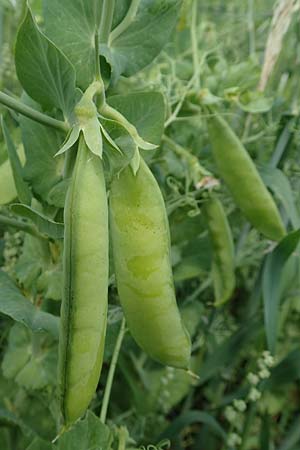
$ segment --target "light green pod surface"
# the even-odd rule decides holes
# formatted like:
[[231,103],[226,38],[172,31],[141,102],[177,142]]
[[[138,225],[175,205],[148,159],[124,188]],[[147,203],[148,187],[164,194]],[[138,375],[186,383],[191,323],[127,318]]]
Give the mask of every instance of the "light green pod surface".
[[65,213],[64,266],[64,288],[61,312],[61,321],[59,355],[59,380],[61,396],[61,406],[65,423],[71,423],[78,419],[86,410],[95,392],[100,375],[102,364],[106,329],[108,277],[108,213],[106,191],[101,159],[91,153],[82,138],[80,142],[72,179],[66,200]]
[[218,306],[229,300],[235,287],[235,279],[234,246],[231,231],[225,212],[221,203],[216,197],[211,197],[203,203],[203,210],[207,223],[213,251],[213,255],[212,272],[214,285],[215,299],[215,305]]
[[[0,165],[0,205],[4,205],[9,203],[16,199],[17,195],[13,174],[11,166],[9,159],[8,159]],[[18,155],[22,166],[25,162],[25,155],[23,147],[18,148]]]
[[208,120],[208,126],[209,136],[212,146],[213,154],[221,176],[227,185],[236,203],[252,225],[256,228],[268,238],[277,241],[283,238],[285,234],[285,229],[276,205],[271,195],[264,184],[257,170],[255,165],[241,142],[227,123],[219,114],[213,113]]
[[136,341],[145,352],[154,359],[166,365],[181,368],[188,368],[191,350],[190,338],[182,322],[176,301],[170,258],[170,241],[168,221],[163,198],[157,182],[143,159],[135,177],[129,167],[122,171],[120,175],[113,180],[110,195],[110,220],[114,262],[118,291],[130,332]]

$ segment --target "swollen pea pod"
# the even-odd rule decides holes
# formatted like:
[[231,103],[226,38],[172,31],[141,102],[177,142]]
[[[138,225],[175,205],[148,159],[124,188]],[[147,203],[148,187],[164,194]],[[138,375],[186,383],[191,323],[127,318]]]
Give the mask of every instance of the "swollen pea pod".
[[[15,184],[12,170],[11,165],[9,159],[8,159],[0,165],[0,205],[4,205],[11,202],[17,198],[17,192]],[[18,155],[22,164],[26,163],[25,162],[25,154],[22,146],[18,151]]]
[[283,238],[286,232],[276,205],[271,195],[264,184],[252,160],[241,142],[225,120],[219,114],[214,111],[210,111],[211,113],[207,120],[209,136],[211,142],[213,154],[221,176],[224,180],[236,203],[252,225],[256,228],[268,238],[277,241]]
[[235,285],[234,258],[234,245],[230,227],[224,210],[221,202],[215,196],[211,196],[206,200],[204,201],[201,208],[206,219],[213,250],[213,255],[212,272],[214,285],[215,299],[215,306],[220,306],[231,298]]
[[101,159],[89,151],[82,137],[80,137],[78,153],[65,205],[65,229],[63,262],[64,286],[61,317],[59,353],[59,380],[61,396],[61,408],[65,424],[71,423],[78,419],[86,410],[95,392],[99,378],[102,366],[106,326],[108,278],[108,216],[107,201],[103,169]]
[[129,167],[125,168],[112,182],[110,194],[110,222],[114,262],[118,292],[130,332],[138,344],[149,356],[165,365],[186,369],[189,367],[191,348],[190,338],[182,322],[176,302],[170,259],[170,241],[168,221],[163,198],[157,182],[145,162],[141,160],[140,166],[135,176]]

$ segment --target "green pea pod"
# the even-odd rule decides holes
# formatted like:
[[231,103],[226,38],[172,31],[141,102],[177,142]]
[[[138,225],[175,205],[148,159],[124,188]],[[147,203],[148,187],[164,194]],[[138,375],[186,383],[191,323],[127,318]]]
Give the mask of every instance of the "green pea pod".
[[154,359],[166,365],[187,369],[189,365],[191,346],[189,336],[182,322],[176,302],[170,259],[170,241],[168,221],[163,198],[157,182],[145,162],[142,160],[135,177],[129,167],[123,170],[120,175],[113,180],[110,195],[110,220],[114,262],[118,291],[130,332],[136,341],[145,352]]
[[213,250],[213,255],[212,272],[214,285],[215,299],[215,306],[220,306],[231,298],[235,285],[234,258],[234,246],[231,231],[225,212],[221,203],[216,197],[211,197],[203,203],[202,210],[206,219]]
[[107,309],[108,271],[108,213],[105,183],[101,159],[89,151],[83,139],[81,137],[71,183],[67,195],[65,207],[65,229],[63,266],[64,278],[64,287],[61,314],[61,320],[59,354],[59,378],[62,413],[66,424],[74,422],[85,412],[95,392],[101,371],[106,329]]
[[283,238],[285,231],[279,212],[273,199],[263,182],[252,160],[241,142],[227,123],[218,113],[213,112],[208,119],[208,130],[214,158],[218,167],[220,175],[224,180],[236,203],[252,225],[256,228],[268,238],[277,241]]
[[[10,203],[17,198],[17,192],[15,184],[12,170],[11,165],[9,159],[0,165],[0,205],[4,205]],[[18,151],[18,155],[22,164],[24,164],[25,160],[25,154],[22,146]]]

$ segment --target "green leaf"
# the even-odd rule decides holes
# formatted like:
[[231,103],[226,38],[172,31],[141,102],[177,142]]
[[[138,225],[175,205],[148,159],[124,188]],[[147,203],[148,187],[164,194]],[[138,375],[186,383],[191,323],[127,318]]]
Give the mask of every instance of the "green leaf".
[[49,385],[55,385],[56,381],[57,357],[57,348],[52,346],[46,345],[46,336],[40,333],[33,335],[27,328],[20,324],[15,324],[11,329],[9,334],[8,345],[6,349],[2,363],[2,370],[5,377],[10,379],[14,379],[18,385],[30,390],[41,389]]
[[59,208],[63,208],[65,204],[65,200],[70,181],[70,179],[65,179],[53,186],[53,187],[49,192],[49,193],[46,200],[51,205],[53,205]]
[[171,439],[180,434],[186,427],[190,427],[192,424],[199,423],[207,425],[210,429],[212,433],[219,437],[225,442],[227,438],[227,435],[225,431],[212,415],[202,411],[195,411],[191,410],[182,414],[174,420],[172,422],[170,426],[163,432],[159,438],[160,439],[166,438]]
[[64,433],[58,440],[58,450],[76,450],[80,449],[107,450],[111,450],[111,445],[112,437],[110,429],[100,421],[98,417],[89,410],[84,420],[77,421],[70,430]]
[[[26,156],[26,164],[24,170],[25,179],[30,183],[37,197],[46,200],[50,191],[56,184],[62,180],[64,163],[64,158],[60,157],[54,158],[55,153],[58,151],[64,138],[62,134],[51,128],[37,123],[25,117],[20,117],[20,123]],[[36,103],[26,98],[25,102],[37,106]]]
[[85,90],[94,79],[95,71],[95,31],[99,28],[102,5],[102,0],[43,0],[43,4],[46,32],[47,36],[61,49],[74,66],[76,71],[76,83],[81,89]]
[[109,46],[101,46],[100,50],[112,67],[112,75],[115,80],[122,74],[129,76],[133,75],[151,63],[161,51],[168,41],[171,33],[174,29],[182,2],[179,0],[141,0],[139,6],[136,16],[132,22],[126,30],[114,39]]
[[64,223],[58,223],[52,220],[46,216],[26,205],[20,204],[12,204],[10,207],[13,212],[18,215],[26,219],[30,219],[35,225],[41,234],[54,239],[63,239],[64,235]]
[[[101,124],[103,128],[105,128],[106,133],[102,136],[104,137],[103,142],[104,157],[108,164],[111,176],[117,173],[129,164],[132,159],[133,158],[136,146],[132,138],[129,133],[125,130],[123,126],[116,121],[108,119],[101,118]],[[106,137],[107,132],[110,137],[109,141]],[[111,144],[113,140],[114,145]]]
[[56,267],[44,270],[38,280],[37,284],[38,292],[42,291],[45,298],[57,301],[61,300],[62,296],[63,288],[63,278],[62,267]]
[[[14,179],[12,168],[9,159],[5,161],[0,165],[0,205],[4,205],[11,202],[17,198],[17,192],[15,184]],[[23,164],[25,161],[25,155],[22,147],[18,150],[18,154],[21,161]]]
[[0,313],[1,313],[10,317],[14,320],[23,324],[34,332],[43,331],[47,331],[56,339],[58,339],[58,329],[59,319],[51,314],[41,311],[22,295],[11,279],[2,271],[0,271]]
[[284,238],[267,257],[266,260],[263,272],[263,278],[262,282],[263,286],[263,297],[264,307],[265,325],[267,341],[269,350],[273,353],[275,352],[278,328],[278,322],[280,303],[282,272],[284,267],[292,253],[294,252],[298,244],[300,237],[300,230],[291,233]]
[[26,446],[26,450],[54,450],[55,448],[55,446],[50,443],[45,441],[38,437],[37,436],[27,448]]
[[164,130],[165,112],[165,102],[162,94],[157,92],[140,92],[124,95],[118,95],[112,96],[107,99],[108,104],[117,110],[126,117],[127,120],[135,126],[138,132],[144,140],[159,145]]
[[2,116],[1,123],[4,136],[8,152],[10,162],[12,169],[15,184],[19,200],[23,203],[30,204],[32,196],[30,191],[26,183],[23,178],[23,171],[20,159],[18,155],[17,150],[12,139],[8,129]]
[[298,348],[293,350],[286,356],[272,369],[270,378],[267,380],[263,386],[263,390],[276,390],[280,388],[296,381],[300,379],[300,349]]
[[255,114],[259,114],[268,112],[272,108],[273,102],[273,98],[268,98],[264,96],[261,92],[255,91],[246,91],[239,97],[238,104],[241,109],[249,113]]
[[254,318],[251,318],[228,338],[220,344],[212,347],[206,356],[199,372],[200,382],[202,384],[212,377],[220,373],[220,370],[225,367],[232,367],[236,362],[242,350],[244,351],[247,346],[251,342],[262,332],[262,326],[261,322]]
[[282,204],[286,211],[287,215],[291,222],[294,228],[297,229],[300,227],[300,217],[295,204],[294,197],[291,185],[289,180],[285,174],[279,169],[265,167],[259,171],[265,183],[276,195],[280,200]]
[[36,101],[42,105],[46,109],[57,107],[64,113],[65,117],[70,117],[73,110],[75,99],[75,73],[74,69],[70,63],[57,47],[39,30],[34,20],[29,8],[18,32],[15,53],[17,75],[25,91]]

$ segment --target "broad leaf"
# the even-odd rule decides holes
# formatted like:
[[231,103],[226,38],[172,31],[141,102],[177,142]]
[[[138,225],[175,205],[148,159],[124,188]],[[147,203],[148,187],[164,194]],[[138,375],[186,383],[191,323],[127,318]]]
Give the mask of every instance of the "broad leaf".
[[136,73],[151,63],[157,56],[168,41],[171,33],[175,25],[181,5],[181,0],[141,0],[137,12],[136,16],[130,25],[120,35],[115,37],[109,46],[101,46],[101,52],[112,66],[113,79],[117,79],[122,73],[126,76],[130,76]]
[[269,350],[274,354],[276,345],[278,329],[278,323],[280,304],[280,300],[282,276],[283,269],[288,260],[297,247],[300,237],[300,230],[288,234],[267,257],[266,260],[263,273],[263,295],[264,307],[265,325],[267,341]]
[[58,339],[58,327],[59,319],[51,314],[41,311],[22,295],[11,279],[2,271],[0,271],[0,313],[1,313],[10,317],[14,320],[23,324],[34,332],[43,331],[49,332],[54,338]]
[[102,0],[43,0],[45,23],[47,36],[61,49],[75,67],[76,73],[76,82],[79,87],[85,90],[94,79],[95,69],[95,32],[99,26],[102,6]]
[[2,363],[2,370],[5,377],[9,379],[14,379],[17,384],[30,390],[40,389],[56,383],[57,355],[57,350],[56,345],[49,346],[49,342],[46,342],[47,336],[41,333],[33,335],[27,328],[20,324],[15,324],[10,331],[7,348]]
[[260,172],[264,181],[269,188],[273,191],[280,200],[282,204],[286,211],[287,215],[291,222],[294,228],[300,228],[300,217],[295,204],[293,196],[292,188],[288,178],[286,176],[282,171],[278,169],[266,168],[261,169]]
[[[54,158],[54,156],[60,147],[65,136],[53,129],[37,123],[30,119],[24,117],[20,117],[20,123],[26,156],[26,164],[24,170],[25,179],[30,183],[37,197],[46,201],[50,191],[56,184],[62,180],[64,161],[63,156]],[[37,107],[37,104],[30,99],[26,98],[25,102]]]
[[61,436],[58,441],[58,450],[96,449],[110,450],[111,446],[112,437],[110,429],[100,421],[101,420],[90,411],[88,411],[85,419],[81,421],[76,422],[72,428]]
[[128,121],[134,125],[142,138],[154,144],[159,144],[164,130],[165,110],[165,105],[163,95],[157,92],[141,92],[139,93],[135,93],[124,95],[118,95],[109,97],[107,101],[109,105],[116,109],[124,115]]
[[179,435],[186,427],[190,427],[192,424],[199,423],[207,425],[210,428],[211,432],[220,438],[224,441],[226,441],[227,436],[225,431],[212,415],[203,411],[190,410],[190,411],[184,413],[171,422],[173,423],[161,434],[160,439],[167,438],[171,439],[174,437]]
[[[0,205],[4,205],[11,202],[17,198],[17,192],[14,180],[13,171],[9,159],[5,161],[0,165],[0,178],[1,182],[0,197]],[[21,162],[24,163],[25,161],[25,155],[22,147],[18,150],[18,154]]]
[[[37,102],[47,109],[55,107],[60,109],[66,117],[70,117],[75,101],[75,73],[74,69],[70,63],[57,47],[39,30],[33,18],[31,11],[28,8],[25,18],[20,27],[17,38],[15,54],[17,75],[25,91]],[[58,19],[59,15],[55,18]]]
[[7,127],[3,118],[2,117],[1,123],[4,136],[7,147],[10,162],[12,169],[15,184],[19,200],[23,203],[30,204],[31,200],[31,193],[26,183],[23,178],[23,171],[20,159],[18,155],[17,150],[15,146],[9,131]]
[[53,239],[63,239],[64,235],[64,227],[63,223],[58,223],[52,220],[46,216],[26,205],[18,204],[12,204],[11,208],[14,213],[24,218],[29,219],[33,222],[41,234],[42,234]]

